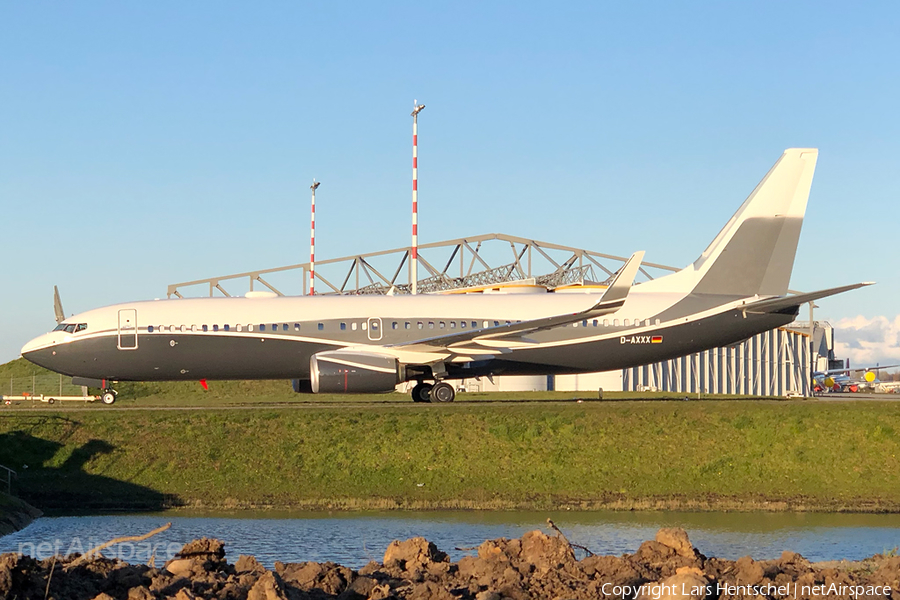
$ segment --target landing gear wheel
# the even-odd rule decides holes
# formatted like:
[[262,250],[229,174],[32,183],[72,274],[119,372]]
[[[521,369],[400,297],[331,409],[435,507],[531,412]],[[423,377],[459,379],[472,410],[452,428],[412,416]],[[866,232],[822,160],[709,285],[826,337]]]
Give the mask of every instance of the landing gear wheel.
[[451,384],[444,382],[435,384],[430,391],[430,393],[432,400],[438,402],[452,402],[455,398],[455,389]]
[[116,393],[113,391],[106,391],[101,395],[101,400],[104,404],[111,405],[115,402],[116,398]]
[[53,405],[55,401],[55,399],[51,397],[52,398],[48,398],[47,403]]
[[431,402],[432,400],[430,393],[433,386],[430,384],[422,382],[416,385],[413,389],[411,394],[414,402]]

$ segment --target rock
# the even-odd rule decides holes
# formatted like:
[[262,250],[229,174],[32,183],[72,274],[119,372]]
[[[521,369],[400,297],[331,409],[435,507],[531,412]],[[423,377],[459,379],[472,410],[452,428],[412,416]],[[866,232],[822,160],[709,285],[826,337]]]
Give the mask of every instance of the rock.
[[175,600],[199,600],[198,596],[190,591],[183,588],[179,590],[175,596]]
[[130,600],[154,600],[154,596],[146,586],[137,586],[129,589],[127,599]]
[[429,581],[415,586],[409,596],[409,600],[458,600],[438,583]]
[[262,574],[267,570],[265,568],[254,556],[240,555],[234,565],[235,570],[237,574],[246,573],[255,573]]
[[656,583],[644,585],[635,600],[705,600],[708,591],[714,593],[715,589],[710,590],[708,581],[699,569],[690,567],[681,567],[676,574]]
[[521,539],[521,560],[534,566],[536,573],[542,574],[554,569],[559,569],[565,565],[575,562],[575,556],[569,544],[559,537],[550,537],[539,530],[524,533]]
[[257,581],[248,593],[247,600],[288,600],[284,587],[281,582],[273,572],[266,571]]
[[734,564],[734,575],[738,585],[755,585],[761,582],[765,575],[763,567],[749,556],[745,556],[737,560]]
[[325,570],[321,564],[310,562],[304,563],[289,563],[282,566],[280,570],[276,564],[276,571],[279,576],[287,582],[292,583],[304,590],[308,591],[315,584],[316,580],[324,574]]
[[675,550],[678,555],[694,559],[696,552],[685,530],[681,528],[661,528],[656,534],[655,539],[656,541],[669,547]]
[[194,563],[193,559],[187,558],[175,558],[166,563],[164,569],[173,575],[176,575],[182,577],[188,577],[194,568]]
[[95,596],[94,596],[93,600],[115,600],[115,598],[114,598],[108,594],[104,593],[101,593]]
[[492,591],[482,591],[475,595],[475,600],[503,600],[500,594],[496,592]]
[[366,576],[359,576],[353,580],[349,586],[339,595],[338,600],[364,600],[370,597],[378,582],[374,578]]
[[184,558],[182,559],[174,559],[166,563],[164,567],[168,572],[174,575],[179,576],[187,577],[191,575],[195,563],[193,559]]
[[208,538],[203,538],[187,543],[176,556],[180,558],[186,558],[196,556],[200,556],[221,561],[225,559],[225,548],[224,543],[219,540]]
[[417,568],[423,568],[434,562],[447,562],[449,559],[447,554],[441,551],[431,542],[422,537],[416,537],[402,542],[394,540],[386,550],[383,560],[384,565],[395,562],[399,564],[402,570],[413,570]]

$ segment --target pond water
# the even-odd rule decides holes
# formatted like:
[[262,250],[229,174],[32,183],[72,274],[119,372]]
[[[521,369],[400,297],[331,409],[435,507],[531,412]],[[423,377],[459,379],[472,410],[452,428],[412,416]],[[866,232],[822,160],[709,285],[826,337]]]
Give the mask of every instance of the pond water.
[[20,552],[43,559],[57,552],[83,551],[113,538],[129,535],[140,535],[171,521],[172,528],[146,541],[117,545],[103,553],[132,562],[146,562],[154,555],[158,566],[193,538],[212,537],[225,541],[228,561],[234,562],[240,554],[252,554],[270,569],[275,562],[332,561],[357,569],[371,560],[380,561],[389,542],[422,535],[457,560],[471,551],[455,550],[477,546],[486,539],[518,537],[534,528],[552,534],[545,521],[549,516],[573,543],[587,547],[595,553],[617,555],[634,552],[644,540],[652,539],[659,527],[685,527],[694,545],[705,555],[733,559],[748,555],[756,559],[776,558],[785,550],[796,551],[812,561],[847,559],[855,560],[900,547],[900,515],[781,513],[580,512],[461,512],[443,511],[324,513],[298,512],[250,512],[218,513],[178,511],[158,514],[49,517],[40,518],[24,530],[0,538],[0,552]]

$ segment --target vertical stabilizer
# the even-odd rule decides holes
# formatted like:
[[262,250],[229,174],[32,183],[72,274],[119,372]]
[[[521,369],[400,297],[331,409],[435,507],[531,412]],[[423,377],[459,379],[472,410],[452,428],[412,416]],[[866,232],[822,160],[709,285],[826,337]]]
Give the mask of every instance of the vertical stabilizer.
[[818,149],[787,149],[699,258],[684,271],[691,271],[695,282],[694,293],[748,296],[784,295],[787,291],[818,154]]

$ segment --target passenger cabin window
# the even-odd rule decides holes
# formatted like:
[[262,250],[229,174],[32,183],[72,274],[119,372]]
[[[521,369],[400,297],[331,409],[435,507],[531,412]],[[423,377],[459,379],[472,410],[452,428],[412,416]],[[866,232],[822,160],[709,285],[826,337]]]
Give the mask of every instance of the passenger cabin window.
[[404,325],[404,329],[408,329],[407,330],[411,328],[411,323],[409,322],[405,322]]
[[187,330],[187,326],[185,325],[181,325],[180,328],[181,332],[186,332]]
[[593,327],[597,327],[598,325],[598,320],[596,319],[594,319],[592,323]]
[[434,329],[434,322],[429,321],[428,324],[428,328],[430,329]]
[[242,324],[237,324],[236,327],[236,331],[238,332],[242,332],[243,327]]
[[194,332],[198,331],[198,326],[196,325],[192,325],[191,327],[191,331]]
[[342,331],[346,330],[346,323],[342,322],[340,324],[340,328]]
[[212,327],[213,332],[218,332],[219,330],[219,326],[216,324],[215,323]]
[[608,319],[604,319],[603,321],[603,325],[604,327],[608,327],[609,325],[609,321]]
[[423,322],[420,321],[416,323],[419,330],[423,329],[424,325]]
[[456,327],[456,323],[455,321],[451,321],[450,324],[450,329],[455,329]]
[[351,330],[356,331],[357,329],[357,323],[355,322],[354,321],[351,325]]
[[202,324],[202,330],[203,332],[207,332],[208,331],[208,327],[205,323],[203,326]]
[[284,323],[282,327],[282,331],[289,331],[289,327],[287,323]]
[[150,325],[149,327],[148,325],[148,333],[153,333],[154,329],[154,326]]
[[630,320],[628,319],[624,319],[624,326],[629,326],[630,324]]
[[324,323],[318,323],[317,328],[319,331],[323,331],[324,329]]
[[613,326],[619,326],[619,321],[618,319],[614,319],[613,322]]
[[251,332],[253,331],[253,325],[251,324],[250,323],[247,327],[248,331]]
[[262,332],[266,330],[266,328],[265,324],[260,324],[259,327],[259,331]]
[[223,325],[223,331],[229,331],[230,329],[230,325],[228,324]]
[[294,331],[300,331],[300,323],[294,323]]
[[661,321],[658,317],[655,321],[655,324],[658,325],[662,322]]
[[392,329],[394,330],[398,329],[399,326],[398,322],[392,322]]
[[439,327],[440,329],[444,329],[446,327],[445,322],[441,321],[439,323]]
[[460,323],[460,327],[462,328],[466,328],[467,325],[465,321],[461,321]]

